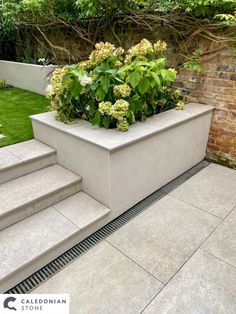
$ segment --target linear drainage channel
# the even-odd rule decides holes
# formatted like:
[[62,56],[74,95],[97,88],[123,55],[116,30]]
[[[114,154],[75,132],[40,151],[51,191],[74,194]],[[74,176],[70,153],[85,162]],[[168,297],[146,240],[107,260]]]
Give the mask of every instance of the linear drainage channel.
[[35,288],[54,275],[59,271],[93,247],[110,235],[122,226],[128,222],[146,209],[151,205],[159,200],[178,186],[180,185],[207,166],[210,164],[204,160],[169,183],[149,196],[103,227],[91,235],[87,238],[70,249],[38,271],[13,288],[5,292],[8,294],[23,294],[28,293]]

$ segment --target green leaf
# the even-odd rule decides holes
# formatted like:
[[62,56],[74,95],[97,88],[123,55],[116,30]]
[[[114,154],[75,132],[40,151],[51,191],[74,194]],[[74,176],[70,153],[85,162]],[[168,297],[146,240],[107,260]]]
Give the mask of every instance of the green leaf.
[[163,69],[160,71],[162,76],[164,80],[170,81],[170,82],[175,80],[175,78],[176,78],[174,73],[170,70],[164,69]]
[[161,82],[159,76],[154,72],[150,72],[150,74],[154,79],[157,85],[160,86],[161,84]]
[[131,69],[131,66],[129,65],[125,65],[123,66],[119,69],[117,73],[120,74],[127,71]]
[[74,97],[76,97],[80,95],[82,88],[79,82],[78,81],[74,81],[73,84],[70,89],[71,95]]
[[107,93],[110,85],[110,78],[105,76],[105,78],[104,76],[101,80],[101,85],[105,93]]
[[98,97],[99,101],[103,101],[105,97],[105,93],[106,94],[104,90],[101,85],[97,88],[96,95]]
[[136,120],[135,117],[134,112],[133,111],[129,111],[127,118],[128,118],[129,124],[134,124]]
[[109,74],[111,74],[115,76],[117,72],[117,70],[115,69],[111,69],[104,71]]
[[130,84],[131,84],[133,88],[137,87],[140,81],[141,77],[138,71],[134,70],[136,71],[131,72],[128,77],[127,79]]
[[102,123],[104,127],[108,129],[110,125],[110,119],[108,117],[104,116],[102,119]]
[[99,111],[97,111],[94,118],[92,120],[92,124],[95,125],[99,125],[101,120],[101,115]]
[[166,63],[166,59],[164,58],[160,58],[156,60],[155,65],[156,66],[160,69],[160,68],[164,68]]
[[145,94],[148,90],[150,86],[150,83],[148,78],[146,77],[145,77],[141,79],[138,86],[139,91],[141,94]]

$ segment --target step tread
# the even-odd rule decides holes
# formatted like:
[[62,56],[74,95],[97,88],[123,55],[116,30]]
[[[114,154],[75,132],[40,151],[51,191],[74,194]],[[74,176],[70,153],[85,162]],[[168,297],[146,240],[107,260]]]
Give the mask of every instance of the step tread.
[[13,155],[4,148],[1,148],[0,151],[0,171],[6,168],[17,165],[18,164],[23,162],[20,159]]
[[[53,251],[56,247],[62,246],[64,252],[76,244],[73,241],[78,241],[81,231],[90,225],[94,224],[108,214],[111,210],[106,207],[92,198],[84,192],[77,192],[72,199],[72,196],[63,201],[21,221],[1,231],[0,232],[0,254],[1,258],[0,269],[0,286],[10,288],[19,282],[18,273],[23,270],[25,278],[29,276],[35,271],[42,267],[37,267],[37,262],[43,255],[45,265],[57,257]],[[63,245],[67,240],[68,242],[66,249]],[[66,218],[66,206],[67,206],[68,213]],[[76,215],[74,210],[78,210]],[[11,283],[9,287],[8,279]],[[32,268],[30,265],[34,265]]]
[[18,178],[0,185],[0,216],[6,214],[11,211],[34,201],[51,193],[56,190],[60,189],[69,185],[80,181],[82,178],[59,165],[56,164],[31,173]]
[[33,139],[28,141],[8,146],[5,147],[0,149],[0,171],[5,169],[6,168],[16,166],[25,162],[52,154],[56,154],[56,151],[52,148],[38,141]]
[[0,275],[0,280],[4,278],[18,269],[27,265],[29,262],[34,260],[45,252],[46,252],[75,233],[79,231],[79,228],[77,227],[52,207],[48,208],[4,230],[0,231],[0,256],[2,256],[1,260]]
[[110,213],[111,209],[106,207],[106,206],[99,202],[94,199],[87,194],[83,192],[79,192],[71,196],[64,200],[59,202],[52,206],[55,208],[62,214],[71,221],[82,230],[86,228],[96,221],[104,217]]

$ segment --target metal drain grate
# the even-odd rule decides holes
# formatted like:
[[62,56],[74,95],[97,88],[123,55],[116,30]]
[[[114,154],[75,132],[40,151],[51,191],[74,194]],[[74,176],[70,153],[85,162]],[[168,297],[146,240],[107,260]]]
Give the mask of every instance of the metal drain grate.
[[117,218],[106,225],[87,238],[70,249],[38,271],[13,288],[6,292],[8,294],[24,294],[29,292],[34,289],[56,273],[90,249],[97,244],[103,240],[115,231],[135,217],[151,205],[159,200],[172,190],[184,182],[192,176],[210,164],[206,161],[203,161],[198,164],[180,176],[152,194],[122,214]]

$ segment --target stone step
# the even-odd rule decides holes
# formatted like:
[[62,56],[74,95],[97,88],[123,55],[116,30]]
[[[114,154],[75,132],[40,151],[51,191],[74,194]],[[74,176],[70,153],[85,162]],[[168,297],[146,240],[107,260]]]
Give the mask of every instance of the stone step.
[[23,220],[4,230],[0,231],[0,294],[13,287],[69,249],[81,241],[90,234],[103,226],[107,221],[107,217],[111,210],[95,200],[83,192],[79,192],[63,201]]
[[0,149],[0,184],[14,179],[32,172],[56,163],[56,151],[52,148],[36,140],[32,140],[8,146]]
[[81,177],[56,164],[31,173],[0,185],[0,230],[1,230],[30,216],[80,191],[80,187]]

